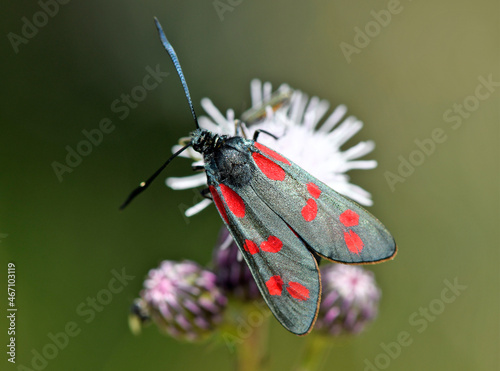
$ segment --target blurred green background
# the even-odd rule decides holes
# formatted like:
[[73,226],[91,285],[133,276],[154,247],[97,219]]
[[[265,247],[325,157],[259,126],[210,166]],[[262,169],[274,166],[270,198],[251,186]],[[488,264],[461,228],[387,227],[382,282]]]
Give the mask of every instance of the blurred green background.
[[[13,48],[8,33],[22,35],[23,19],[44,21],[39,2],[8,0],[1,3],[2,56],[0,194],[0,299],[2,344],[7,344],[7,261],[16,262],[17,364],[11,366],[4,351],[0,363],[1,370],[32,368],[33,349],[39,352],[50,341],[48,334],[62,332],[68,323],[75,322],[81,330],[45,369],[58,370],[231,370],[236,362],[224,345],[196,345],[178,342],[149,327],[137,338],[130,333],[127,323],[129,305],[140,291],[143,277],[163,259],[188,259],[207,264],[221,223],[213,207],[185,222],[178,205],[192,205],[192,191],[171,191],[162,183],[167,175],[191,175],[189,160],[175,160],[164,175],[123,213],[117,208],[134,186],[162,164],[176,140],[194,127],[179,81],[154,29],[153,16],[158,16],[180,59],[199,115],[201,97],[209,96],[221,111],[234,107],[237,115],[250,106],[249,83],[253,77],[272,82],[276,88],[281,82],[328,100],[335,106],[343,102],[366,126],[348,145],[372,138],[378,147],[367,157],[379,160],[376,170],[351,172],[353,182],[372,192],[375,205],[369,209],[383,221],[398,241],[399,253],[394,261],[371,267],[383,292],[379,317],[361,336],[336,343],[324,370],[362,370],[383,351],[381,344],[392,343],[406,330],[413,340],[386,368],[392,370],[499,370],[499,131],[499,1],[401,1],[387,26],[373,29],[369,44],[346,58],[340,47],[342,42],[355,46],[356,26],[363,30],[375,19],[372,13],[395,5],[386,1],[285,1],[261,2],[220,0],[231,9],[219,15],[211,1],[72,1],[62,6],[34,36]],[[110,118],[116,127],[60,183],[51,166],[54,161],[65,163],[66,145],[74,148],[83,138],[82,130],[96,129],[103,118]],[[109,108],[113,101],[143,82],[147,66],[156,67],[171,74],[122,120]],[[272,370],[293,369],[305,340],[288,333],[273,318],[271,322]],[[430,138],[434,129],[442,129],[447,139],[391,191],[385,173],[397,174],[400,162],[418,148],[415,141]],[[136,277],[88,322],[77,313],[77,307],[106,287],[114,270]],[[439,302],[446,280],[468,287],[420,332],[410,321],[412,314]],[[442,116],[466,100],[460,127]],[[481,101],[473,98],[481,77],[490,77],[494,81]]]

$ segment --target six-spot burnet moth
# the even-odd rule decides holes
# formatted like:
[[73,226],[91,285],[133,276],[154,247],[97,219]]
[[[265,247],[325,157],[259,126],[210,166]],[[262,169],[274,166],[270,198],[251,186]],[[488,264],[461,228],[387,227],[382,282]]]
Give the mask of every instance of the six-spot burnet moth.
[[286,329],[297,335],[307,334],[313,327],[318,311],[321,292],[320,275],[318,265],[320,258],[347,264],[361,264],[381,262],[393,258],[396,253],[396,245],[394,239],[380,221],[356,203],[339,194],[280,154],[257,142],[258,131],[252,140],[239,136],[219,135],[199,127],[187,84],[174,49],[168,41],[157,19],[155,18],[161,41],[176,68],[197,128],[183,147],[169,158],[151,177],[132,192],[121,208],[125,207],[130,201],[147,188],[172,159],[189,147],[203,155],[208,186],[205,195],[213,200],[224,222],[238,246],[244,259],[248,265],[264,299],[275,316]]

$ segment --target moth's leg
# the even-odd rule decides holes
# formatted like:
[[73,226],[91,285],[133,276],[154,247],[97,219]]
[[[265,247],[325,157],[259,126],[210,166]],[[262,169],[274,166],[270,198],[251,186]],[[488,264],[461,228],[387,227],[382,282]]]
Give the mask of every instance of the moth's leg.
[[240,120],[236,119],[234,123],[235,123],[235,135],[237,136],[241,136],[246,139],[247,139],[246,131],[245,130],[246,128],[244,123]]
[[205,198],[213,201],[213,199],[211,193],[210,194],[209,188],[205,188],[200,191],[201,196]]
[[240,135],[241,125],[241,121],[237,119],[234,120],[235,131],[235,135],[238,136],[242,136]]
[[267,131],[261,129],[257,129],[254,134],[253,139],[255,141],[257,141],[257,139],[260,133],[264,133],[272,137],[277,140],[278,140],[278,137],[275,135]]
[[198,172],[200,171],[204,171],[205,170],[205,166],[203,165],[192,165],[192,170]]

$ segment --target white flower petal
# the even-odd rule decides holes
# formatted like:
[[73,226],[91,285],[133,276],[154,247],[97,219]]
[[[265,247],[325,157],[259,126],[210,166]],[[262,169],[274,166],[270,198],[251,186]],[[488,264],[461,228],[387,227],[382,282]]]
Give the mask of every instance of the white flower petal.
[[211,121],[208,117],[204,116],[200,116],[202,117],[198,117],[198,121],[200,126],[201,127],[208,130],[213,132],[218,133],[221,127]]
[[292,96],[290,107],[290,113],[289,117],[291,121],[298,124],[302,121],[302,117],[307,103],[307,96],[299,91],[295,91]]
[[329,102],[325,100],[321,100],[319,103],[315,113],[315,119],[312,128],[316,128],[320,121],[327,112],[330,107],[330,103]]
[[343,168],[345,172],[346,172],[353,169],[373,169],[377,167],[377,161],[375,160],[365,160],[361,161],[352,161],[346,162],[345,166]]
[[227,121],[229,123],[233,123],[234,126],[235,117],[234,110],[232,109],[228,109],[226,113]]
[[267,121],[272,120],[274,119],[274,112],[272,107],[268,106],[266,106],[266,118],[269,120]]
[[272,86],[270,82],[265,82],[263,86],[263,100],[265,101],[270,99],[271,98],[272,90]]
[[222,130],[227,130],[228,124],[227,120],[226,119],[221,113],[214,105],[211,100],[207,98],[203,98],[201,101],[201,104],[203,108],[210,116],[215,122],[216,124],[220,126]]
[[339,148],[346,142],[356,134],[362,128],[363,124],[362,122],[358,120],[353,116],[349,116],[347,119],[342,122],[338,128],[328,134],[330,138],[333,145]]
[[346,190],[347,191],[343,194],[346,196],[352,199],[360,204],[367,206],[372,206],[373,202],[371,198],[371,194],[360,187],[355,185],[350,184]]
[[336,107],[334,111],[328,118],[324,123],[317,131],[323,133],[331,131],[339,122],[340,122],[347,111],[347,107],[344,105],[340,105]]
[[343,156],[346,161],[348,161],[354,159],[359,158],[371,152],[375,147],[375,143],[372,141],[365,141],[359,143],[343,152]]
[[314,129],[317,124],[329,108],[329,103],[325,100],[321,100],[317,97],[312,97],[309,102],[305,111],[304,116],[304,120],[303,125],[308,129]]
[[220,246],[220,249],[223,250],[227,249],[231,244],[233,241],[232,235],[230,234],[228,234],[226,238],[222,243]]
[[292,90],[290,86],[288,84],[284,83],[277,89],[280,91],[290,91]]
[[192,216],[198,213],[204,209],[212,203],[212,201],[208,199],[204,199],[204,200],[189,208],[185,211],[185,215],[188,217]]
[[186,189],[192,188],[199,187],[206,184],[206,177],[205,173],[201,173],[193,175],[182,177],[169,177],[166,181],[166,185],[175,190]]
[[262,86],[261,81],[257,79],[253,79],[251,82],[251,95],[252,107],[254,107],[262,104]]

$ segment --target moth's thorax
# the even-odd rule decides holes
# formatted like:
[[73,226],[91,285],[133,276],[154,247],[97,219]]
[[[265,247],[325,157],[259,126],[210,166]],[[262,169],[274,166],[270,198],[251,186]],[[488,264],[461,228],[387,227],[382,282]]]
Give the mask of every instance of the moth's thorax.
[[222,136],[207,131],[195,132],[193,134],[193,148],[203,154],[208,181],[209,184],[225,183],[230,186],[243,186],[251,180],[253,170],[249,157],[252,155],[248,147],[254,142],[237,136],[233,137],[224,135]]

